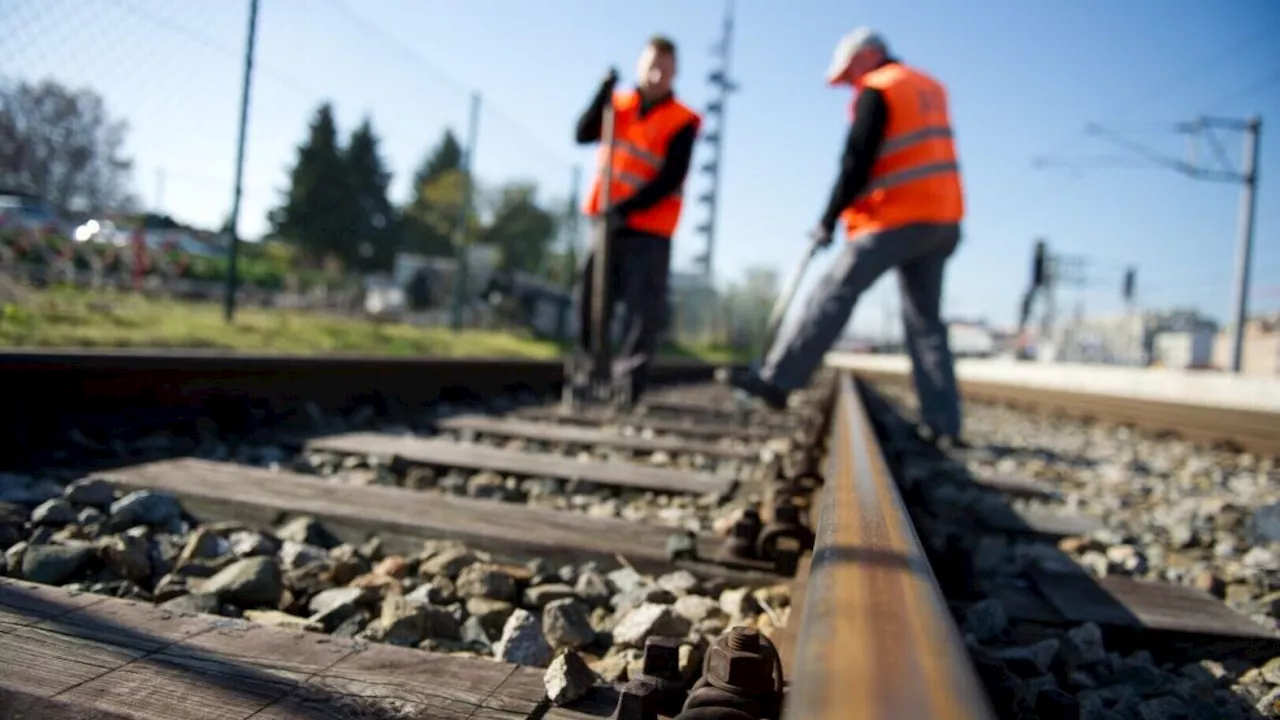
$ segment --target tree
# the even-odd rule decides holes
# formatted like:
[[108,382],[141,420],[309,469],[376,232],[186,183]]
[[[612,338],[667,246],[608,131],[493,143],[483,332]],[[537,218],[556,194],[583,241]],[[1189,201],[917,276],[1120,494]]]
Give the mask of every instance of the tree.
[[0,87],[0,185],[22,189],[40,196],[61,214],[131,212],[138,204],[130,189],[132,162],[123,152],[127,124],[108,115],[103,98],[89,89],[74,91],[54,81],[47,80],[35,85],[24,82],[14,86]]
[[[426,157],[415,174],[410,201],[404,210],[403,233],[405,247],[415,252],[436,256],[452,256],[454,252],[452,236],[458,219],[464,195],[466,177],[462,170],[463,150],[450,130],[446,130],[441,140]],[[475,225],[474,217],[469,223]]]
[[491,195],[491,220],[483,235],[483,241],[495,245],[501,250],[501,270],[540,273],[557,229],[556,217],[536,204],[536,186],[531,183],[511,183],[500,188]]
[[441,140],[424,159],[423,163],[415,174],[414,183],[415,188],[438,177],[446,172],[462,170],[463,149],[452,131],[446,128]]
[[578,280],[578,276],[580,259],[576,248],[569,248],[568,250],[548,251],[545,262],[546,272],[546,279],[557,286],[566,287],[574,285]]
[[327,258],[346,260],[357,256],[355,237],[358,232],[358,212],[353,197],[352,186],[337,137],[337,132],[331,105],[326,103],[318,108],[310,126],[308,138],[298,149],[297,161],[290,175],[290,187],[281,206],[272,211],[270,218],[274,233],[300,246],[314,263],[322,262]]
[[343,157],[351,190],[351,201],[356,206],[354,239],[356,255],[347,259],[355,265],[370,270],[376,269],[387,270],[392,266],[397,245],[398,219],[387,194],[391,176],[378,152],[378,140],[367,118],[353,133]]
[[[446,172],[423,185],[414,201],[405,211],[404,222],[406,247],[427,255],[451,257],[455,254],[454,235],[464,201],[467,188],[467,177],[461,170],[454,170]],[[463,244],[467,246],[479,238],[483,230],[478,214],[473,206],[467,213],[466,229],[463,235]]]

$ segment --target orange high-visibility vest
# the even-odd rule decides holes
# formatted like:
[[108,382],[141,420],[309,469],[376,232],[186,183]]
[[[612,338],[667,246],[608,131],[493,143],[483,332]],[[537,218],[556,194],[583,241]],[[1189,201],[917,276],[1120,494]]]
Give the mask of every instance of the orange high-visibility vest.
[[[614,136],[615,140],[610,191],[611,202],[615,203],[631,195],[655,177],[664,160],[668,145],[673,136],[691,121],[699,128],[701,119],[697,113],[673,99],[654,107],[643,117],[639,116],[640,98],[636,91],[614,93],[612,100],[614,111]],[[662,199],[651,207],[628,214],[626,225],[630,228],[668,238],[674,234],[682,207],[682,193],[678,190]],[[601,213],[600,198],[608,149],[602,140],[597,160],[598,171],[584,208],[586,214],[596,216]]]
[[946,90],[938,81],[922,72],[898,63],[889,63],[863,76],[863,87],[879,90],[886,102],[888,119],[882,144],[865,187],[841,216],[849,238],[861,233],[880,231],[917,223],[947,224],[961,222],[964,212],[963,192],[952,135]]

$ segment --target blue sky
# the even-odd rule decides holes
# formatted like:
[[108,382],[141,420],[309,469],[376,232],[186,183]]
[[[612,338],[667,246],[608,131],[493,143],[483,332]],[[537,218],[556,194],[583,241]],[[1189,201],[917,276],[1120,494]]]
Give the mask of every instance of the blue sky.
[[[1189,141],[1166,130],[1203,112],[1240,118],[1255,111],[1264,117],[1254,257],[1253,308],[1280,308],[1280,5],[1272,0],[1234,0],[1224,3],[1159,0],[1046,2],[916,0],[910,3],[738,0],[733,74],[743,87],[729,102],[716,273],[733,280],[750,266],[790,270],[830,191],[851,93],[826,87],[821,77],[839,35],[864,22],[880,29],[898,54],[941,78],[950,88],[969,208],[964,242],[947,279],[948,313],[1010,323],[1027,280],[1032,238],[1044,235],[1057,251],[1087,257],[1092,287],[1063,294],[1064,311],[1081,302],[1089,314],[1116,312],[1123,266],[1137,264],[1140,303],[1151,306],[1196,306],[1220,318],[1229,310],[1240,186],[1196,181],[1162,168],[1033,169],[1034,157],[1115,157],[1123,152],[1081,130],[1093,121],[1183,159]],[[484,180],[534,179],[549,199],[567,197],[573,165],[590,163],[590,153],[572,146],[572,123],[608,65],[616,65],[628,82],[644,39],[654,31],[673,35],[682,52],[678,92],[699,108],[712,93],[706,81],[724,7],[721,0],[657,0],[649,3],[380,0],[261,0],[257,63],[251,110],[242,232],[261,233],[314,108],[323,98],[334,101],[344,133],[369,114],[383,139],[382,151],[395,172],[394,199],[405,199],[409,173],[447,124],[464,133],[471,90],[483,93],[476,168]],[[185,220],[215,224],[230,204],[247,0],[5,0],[0,6],[0,76],[51,77],[98,88],[114,113],[128,118],[140,197]],[[872,288],[854,317],[857,331],[879,331],[898,296],[891,278]],[[676,239],[676,266],[686,266],[703,241],[691,232],[706,211],[690,202]],[[1227,132],[1223,144],[1238,163],[1241,136]],[[707,179],[693,176],[689,194],[700,194]]]

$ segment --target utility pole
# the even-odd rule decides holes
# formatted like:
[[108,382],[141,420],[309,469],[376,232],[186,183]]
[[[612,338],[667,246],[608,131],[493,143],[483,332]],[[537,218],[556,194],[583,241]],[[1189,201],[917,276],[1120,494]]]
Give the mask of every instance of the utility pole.
[[249,15],[240,112],[233,201],[229,222],[228,264],[224,305],[224,319],[229,323],[234,319],[237,278],[238,234],[238,220],[242,195],[242,183],[248,112],[253,65],[258,7],[258,0],[250,0]]
[[1246,120],[1244,126],[1245,133],[1243,156],[1244,167],[1238,179],[1243,185],[1239,214],[1236,266],[1233,298],[1234,320],[1234,333],[1232,342],[1231,371],[1238,374],[1242,369],[1243,340],[1247,316],[1253,236],[1255,224],[1255,198],[1257,186],[1257,166],[1259,158],[1259,147],[1261,120],[1257,115]]
[[474,160],[477,146],[481,97],[478,92],[473,92],[471,99],[467,144],[462,159],[463,183],[463,196],[453,234],[456,264],[451,319],[451,326],[456,332],[462,329],[462,312],[465,301],[468,270],[467,265],[467,227],[470,217],[475,183],[473,177]]
[[712,157],[699,169],[710,177],[710,188],[697,199],[708,207],[708,217],[704,223],[696,227],[695,231],[706,236],[706,249],[704,253],[695,257],[695,263],[700,265],[705,279],[710,286],[713,276],[713,262],[716,238],[720,177],[723,155],[723,141],[725,129],[725,117],[728,96],[739,89],[739,85],[731,79],[730,71],[734,21],[734,0],[727,0],[722,37],[713,48],[713,54],[721,64],[709,74],[708,80],[713,89],[714,98],[707,106],[705,115],[717,121],[715,128],[703,134],[703,139],[712,150]]
[[[1139,144],[1125,139],[1096,125],[1085,128],[1091,134],[1105,139],[1152,164],[1179,172],[1196,180],[1237,183],[1242,186],[1239,214],[1232,306],[1234,318],[1230,366],[1233,373],[1240,373],[1242,360],[1244,327],[1246,321],[1255,216],[1255,197],[1257,188],[1261,119],[1256,114],[1246,119],[1201,116],[1192,121],[1176,124],[1173,131],[1188,136],[1190,143],[1190,159],[1181,161]],[[1241,170],[1236,169],[1215,131],[1231,131],[1244,133]],[[1215,161],[1202,165],[1197,162],[1198,146],[1201,140],[1208,145]],[[1119,165],[1114,159],[1102,159],[1093,162]],[[1035,165],[1060,164],[1041,159]]]

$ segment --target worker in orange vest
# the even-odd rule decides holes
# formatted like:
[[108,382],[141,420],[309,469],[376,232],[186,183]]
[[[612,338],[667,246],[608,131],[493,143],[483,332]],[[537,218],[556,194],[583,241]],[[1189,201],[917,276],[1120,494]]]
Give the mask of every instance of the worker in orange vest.
[[[576,127],[576,140],[580,145],[601,141],[604,107],[611,102],[614,110],[614,147],[610,191],[610,207],[602,218],[601,193],[607,147],[600,147],[598,171],[583,211],[605,227],[610,246],[609,286],[606,316],[611,318],[612,298],[620,298],[626,309],[626,325],[620,346],[614,350],[613,378],[630,383],[633,399],[641,396],[665,319],[672,239],[683,205],[682,191],[702,118],[674,97],[671,85],[676,73],[676,47],[670,39],[658,35],[645,44],[637,65],[638,84],[634,90],[615,92],[617,73],[611,68]],[[591,301],[595,259],[592,251],[583,265],[578,288],[580,343],[584,354],[591,351]]]
[[775,408],[785,408],[789,392],[804,386],[845,327],[860,296],[886,271],[897,268],[908,348],[926,436],[959,444],[961,414],[946,326],[940,317],[944,267],[959,243],[964,201],[945,88],[936,79],[892,56],[880,34],[862,27],[839,41],[826,79],[831,86],[849,85],[856,89],[852,120],[837,180],[827,210],[811,237],[816,248],[830,245],[837,221],[843,219],[848,240],[817,286],[799,321],[777,336],[760,371],[730,372],[729,383]]

